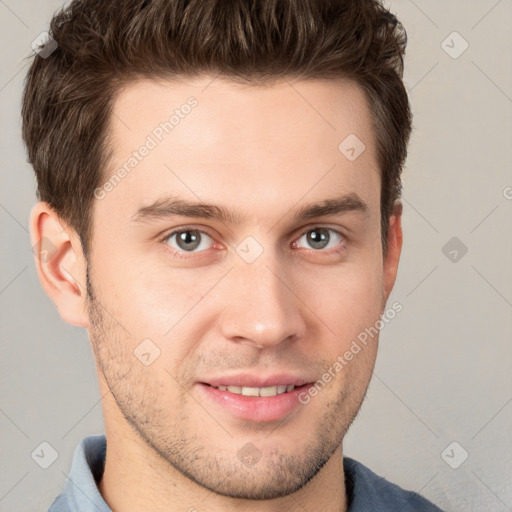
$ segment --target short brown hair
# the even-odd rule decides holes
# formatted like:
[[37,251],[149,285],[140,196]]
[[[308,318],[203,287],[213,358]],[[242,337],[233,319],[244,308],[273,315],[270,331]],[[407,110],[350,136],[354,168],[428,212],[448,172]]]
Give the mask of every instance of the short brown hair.
[[249,83],[263,83],[282,78],[348,78],[358,83],[366,94],[376,135],[378,161],[381,177],[381,236],[385,254],[389,218],[401,194],[401,175],[412,125],[412,118],[406,90],[403,83],[403,60],[407,39],[403,25],[377,0],[155,0],[74,0],[69,6],[56,14],[51,21],[49,33],[59,46],[48,56],[35,55],[28,74],[22,104],[23,136],[37,179],[37,198],[46,202],[78,233],[86,257],[91,239],[91,215],[95,190],[104,180],[109,155],[108,130],[113,99],[123,85],[137,77],[189,77],[207,73],[218,74]]

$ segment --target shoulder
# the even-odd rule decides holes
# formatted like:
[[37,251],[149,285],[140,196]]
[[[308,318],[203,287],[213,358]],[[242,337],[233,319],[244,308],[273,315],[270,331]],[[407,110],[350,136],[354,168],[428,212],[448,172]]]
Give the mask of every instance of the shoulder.
[[439,508],[416,492],[408,491],[378,475],[361,463],[345,456],[343,461],[346,489],[349,504],[348,512],[428,512],[443,512]]

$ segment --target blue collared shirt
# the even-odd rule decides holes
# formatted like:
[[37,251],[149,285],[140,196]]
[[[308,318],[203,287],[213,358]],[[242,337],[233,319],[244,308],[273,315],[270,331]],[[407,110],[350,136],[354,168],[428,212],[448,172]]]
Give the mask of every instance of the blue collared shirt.
[[[351,458],[344,457],[343,462],[348,503],[348,512],[443,512],[439,508],[416,493],[405,490],[377,475],[364,465]],[[52,504],[48,512],[112,512],[99,492],[97,485],[101,478],[104,468],[106,452],[106,435],[97,435],[84,438],[77,447],[75,451],[70,472],[63,491]]]

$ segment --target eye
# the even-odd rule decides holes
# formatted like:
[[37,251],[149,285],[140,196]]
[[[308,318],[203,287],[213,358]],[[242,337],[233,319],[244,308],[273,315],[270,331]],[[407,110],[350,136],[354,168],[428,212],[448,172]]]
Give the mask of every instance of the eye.
[[332,229],[323,227],[316,227],[309,230],[300,237],[294,244],[295,247],[300,246],[300,241],[304,239],[310,247],[316,250],[330,249],[337,246],[344,238],[340,233]]
[[209,248],[208,239],[213,242],[213,240],[209,235],[202,231],[195,229],[187,229],[185,228],[171,233],[162,241],[178,252],[182,251],[187,252],[198,252]]

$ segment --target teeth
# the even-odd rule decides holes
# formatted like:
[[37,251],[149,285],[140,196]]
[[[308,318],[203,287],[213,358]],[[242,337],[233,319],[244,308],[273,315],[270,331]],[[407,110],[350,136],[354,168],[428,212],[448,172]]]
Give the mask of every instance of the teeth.
[[258,388],[246,387],[242,387],[241,394],[247,396],[259,396],[260,389]]
[[260,396],[274,396],[278,394],[277,386],[272,386],[268,387],[260,388],[259,393]]
[[213,386],[223,391],[228,391],[232,393],[239,394],[246,396],[256,396],[267,397],[274,396],[288,392],[292,391],[296,387],[293,385],[281,385],[264,387],[260,388],[256,387],[227,386],[221,386]]

